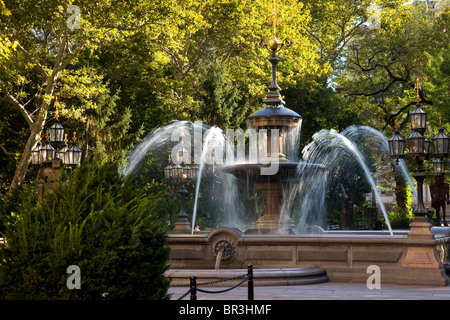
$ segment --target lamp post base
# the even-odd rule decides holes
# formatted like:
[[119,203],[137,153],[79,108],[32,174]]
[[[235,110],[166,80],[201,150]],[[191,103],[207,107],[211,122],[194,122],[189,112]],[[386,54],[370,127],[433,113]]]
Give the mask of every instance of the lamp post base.
[[169,233],[191,233],[192,231],[191,227],[189,222],[187,213],[185,212],[184,203],[184,199],[187,194],[188,194],[187,190],[183,186],[181,190],[179,191],[181,203],[180,204],[180,211],[177,217],[177,220],[174,229]]
[[61,172],[63,163],[61,159],[56,158],[50,161],[46,161],[41,164],[38,174],[38,179],[44,180],[44,183],[38,185],[38,198],[39,202],[42,202],[45,196],[52,193],[54,188],[57,184],[61,182]]
[[175,227],[172,231],[168,232],[172,234],[178,233],[177,234],[183,233],[181,234],[190,234],[192,230],[188,221],[178,221],[175,223]]
[[399,284],[418,285],[433,283],[437,285],[448,285],[449,279],[443,267],[442,258],[439,253],[436,241],[431,231],[431,225],[424,216],[416,216],[414,221],[410,225],[410,232],[404,242],[406,246],[406,251],[403,259],[400,264],[403,270],[398,281]]
[[410,231],[408,235],[408,239],[434,239],[434,235],[432,234],[431,229],[432,225],[426,220],[426,217],[422,216],[416,216],[414,220],[410,225]]

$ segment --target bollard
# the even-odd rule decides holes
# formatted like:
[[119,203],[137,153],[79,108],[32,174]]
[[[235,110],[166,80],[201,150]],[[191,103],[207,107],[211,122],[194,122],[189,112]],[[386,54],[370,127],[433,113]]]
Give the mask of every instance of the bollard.
[[195,277],[194,275],[190,277],[190,300],[197,300],[197,296],[196,294],[197,290],[196,275]]
[[253,275],[253,266],[254,265],[250,264],[248,266],[248,300],[254,301],[254,292]]

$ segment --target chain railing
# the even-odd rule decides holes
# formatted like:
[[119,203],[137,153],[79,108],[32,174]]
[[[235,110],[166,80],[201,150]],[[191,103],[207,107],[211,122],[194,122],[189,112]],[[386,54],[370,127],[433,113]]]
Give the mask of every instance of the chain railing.
[[[176,300],[181,300],[190,294],[190,300],[197,300],[197,292],[207,293],[212,294],[224,293],[232,290],[243,284],[246,281],[248,281],[247,288],[248,286],[248,300],[254,300],[254,295],[253,272],[253,265],[249,263],[247,274],[240,275],[235,277],[222,279],[206,282],[201,283],[197,283],[197,279],[195,275],[191,276],[189,285],[178,285],[171,287],[187,287],[189,286],[189,290],[179,298]],[[198,286],[205,286],[233,280],[237,280],[238,279],[242,279],[239,283],[229,288],[224,289],[215,291],[202,289]]]

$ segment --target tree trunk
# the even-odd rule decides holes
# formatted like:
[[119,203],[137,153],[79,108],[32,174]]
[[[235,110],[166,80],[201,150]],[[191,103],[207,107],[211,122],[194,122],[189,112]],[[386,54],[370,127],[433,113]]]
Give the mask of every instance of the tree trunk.
[[395,189],[395,193],[397,205],[400,211],[401,210],[406,210],[407,208],[407,197],[406,184],[404,180],[400,175],[396,175],[395,180],[396,184]]
[[44,127],[45,123],[45,118],[38,122],[40,123],[36,123],[32,126],[30,135],[28,139],[25,147],[23,151],[19,162],[16,168],[12,182],[8,191],[7,196],[12,196],[17,188],[21,186],[25,179],[28,168],[30,163],[31,157],[31,152],[36,145],[37,141],[38,133],[42,131]]
[[[8,191],[7,196],[12,196],[17,188],[21,186],[25,179],[27,173],[31,158],[31,152],[36,145],[37,141],[38,135],[43,130],[46,123],[47,116],[47,112],[49,108],[49,103],[44,99],[41,103],[39,110],[38,115],[34,123],[30,124],[30,128],[31,132],[21,156],[20,160],[16,168],[12,182]],[[52,73],[47,79],[46,83],[46,87],[45,94],[48,96],[52,96],[54,91],[54,86],[57,74]]]
[[[37,136],[44,128],[47,118],[47,113],[49,109],[55,88],[55,84],[60,73],[81,51],[83,47],[83,43],[79,43],[77,49],[73,52],[63,61],[64,54],[68,48],[68,39],[69,35],[67,31],[61,35],[58,52],[56,56],[52,72],[48,73],[42,65],[38,63],[37,64],[43,76],[45,91],[40,105],[36,105],[36,111],[30,114],[18,100],[8,93],[10,102],[22,113],[27,121],[31,132],[26,145],[22,154],[9,189],[7,195],[9,196],[13,195],[16,189],[21,186],[25,179],[31,157],[31,150],[35,147],[37,140]],[[21,51],[30,59],[37,61],[25,48],[18,44]],[[0,86],[5,87],[0,78]],[[6,88],[5,92],[9,92]],[[33,118],[32,114],[36,114]]]

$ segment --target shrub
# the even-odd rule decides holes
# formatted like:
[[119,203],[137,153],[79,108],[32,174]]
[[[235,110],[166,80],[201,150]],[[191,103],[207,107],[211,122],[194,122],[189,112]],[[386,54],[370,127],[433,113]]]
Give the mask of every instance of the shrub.
[[409,229],[409,225],[413,220],[413,215],[407,210],[402,210],[398,212],[389,212],[388,214],[388,218],[392,229]]
[[[8,242],[0,251],[0,298],[7,299],[100,299],[103,292],[108,292],[111,299],[161,299],[168,298],[167,293],[169,282],[164,276],[169,250],[166,241],[166,219],[155,214],[161,195],[146,195],[131,186],[130,181],[121,177],[113,165],[108,164],[103,166],[87,165],[80,167],[70,175],[66,184],[58,186],[40,205],[31,199],[21,205],[15,221],[7,225],[4,236]],[[81,272],[81,288],[70,290],[66,284],[70,275],[66,269],[71,265],[77,265]]]

